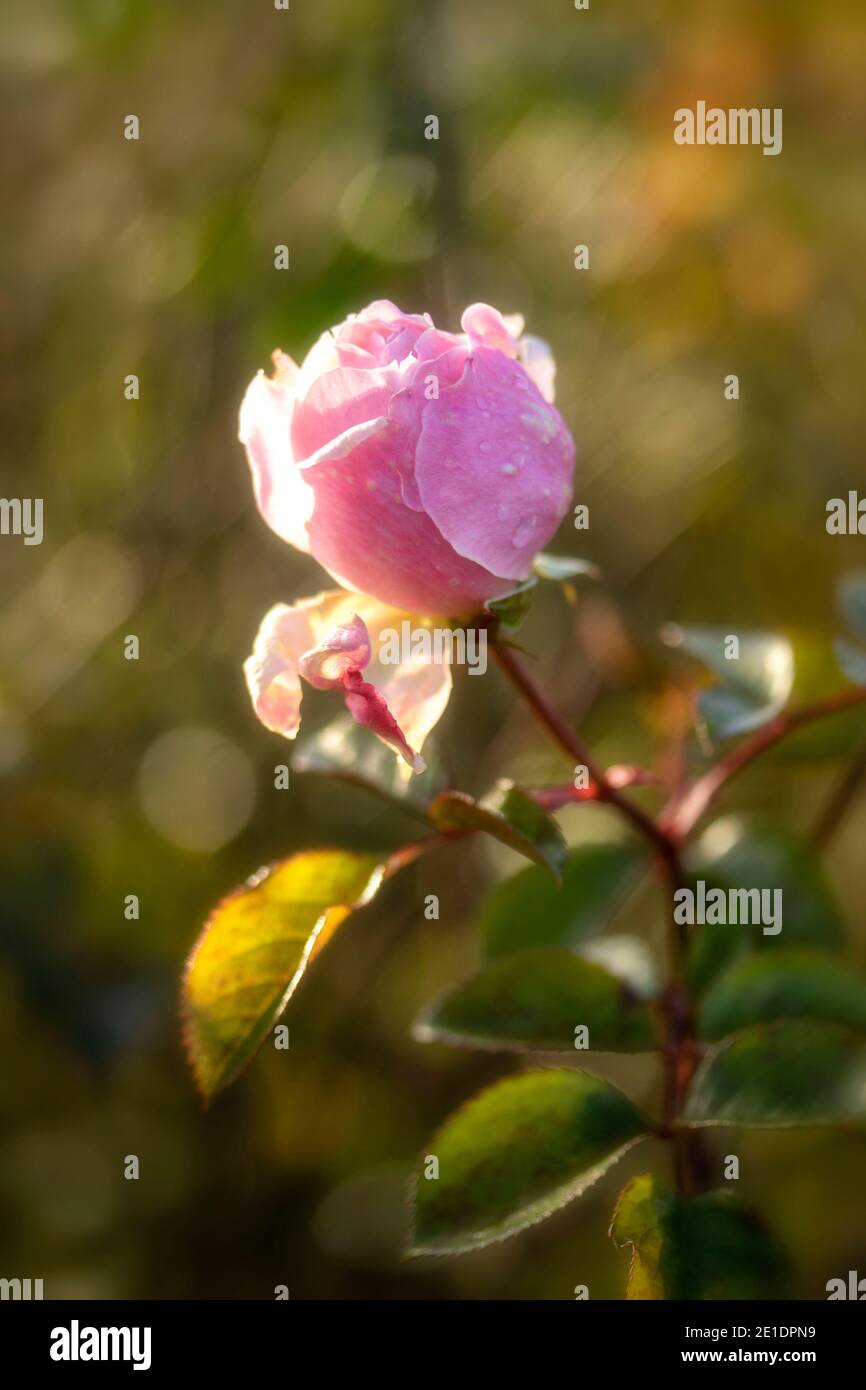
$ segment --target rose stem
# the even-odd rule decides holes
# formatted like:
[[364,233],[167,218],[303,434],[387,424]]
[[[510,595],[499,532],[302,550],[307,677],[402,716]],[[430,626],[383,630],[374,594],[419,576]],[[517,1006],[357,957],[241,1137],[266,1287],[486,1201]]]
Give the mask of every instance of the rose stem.
[[[675,922],[672,909],[668,919],[668,948],[669,978],[661,1000],[665,1031],[663,1052],[664,1080],[664,1117],[662,1135],[672,1141],[675,1178],[678,1191],[685,1196],[706,1186],[707,1174],[699,1137],[675,1128],[682,1102],[697,1061],[697,1042],[692,1004],[686,982],[687,927]],[[673,906],[673,894],[685,881],[676,840],[657,825],[653,819],[610,784],[603,769],[595,761],[580,738],[560,716],[512,648],[493,641],[493,651],[497,664],[525,701],[551,740],[575,765],[583,764],[598,789],[597,800],[610,802],[651,843]]]

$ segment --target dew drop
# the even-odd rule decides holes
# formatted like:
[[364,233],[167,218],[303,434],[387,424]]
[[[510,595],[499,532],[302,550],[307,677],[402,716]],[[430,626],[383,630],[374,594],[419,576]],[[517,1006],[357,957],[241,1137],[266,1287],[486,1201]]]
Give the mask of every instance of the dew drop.
[[491,444],[487,441],[482,441],[479,446],[479,452],[486,455],[491,452]]
[[501,469],[501,473],[507,475],[511,475],[515,474],[517,470],[515,465],[512,463],[505,463]]
[[512,537],[512,545],[516,548],[522,548],[531,538],[535,529],[536,521],[535,516],[521,522],[516,528]]

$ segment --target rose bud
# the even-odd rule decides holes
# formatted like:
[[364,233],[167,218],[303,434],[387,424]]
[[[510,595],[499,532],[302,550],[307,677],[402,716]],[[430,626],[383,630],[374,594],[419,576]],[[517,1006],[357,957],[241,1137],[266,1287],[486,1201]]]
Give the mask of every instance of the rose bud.
[[574,449],[569,431],[552,403],[554,367],[549,349],[539,340],[522,336],[522,320],[477,303],[463,313],[461,335],[438,330],[427,315],[405,314],[389,301],[377,301],[322,336],[299,367],[283,352],[274,353],[275,376],[259,373],[249,387],[241,409],[240,438],[246,447],[259,508],[268,525],[292,545],[312,555],[344,587],[409,613],[456,616],[475,612],[528,577],[535,554],[549,541],[566,511],[571,497]]

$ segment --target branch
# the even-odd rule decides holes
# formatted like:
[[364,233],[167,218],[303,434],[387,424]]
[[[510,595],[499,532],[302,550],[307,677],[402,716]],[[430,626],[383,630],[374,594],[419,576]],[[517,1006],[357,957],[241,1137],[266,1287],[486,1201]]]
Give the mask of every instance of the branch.
[[[684,1196],[707,1188],[708,1174],[700,1136],[676,1131],[676,1122],[697,1062],[697,1044],[694,1011],[687,985],[688,928],[674,919],[673,894],[685,882],[677,841],[667,830],[622,794],[621,788],[631,782],[646,781],[649,775],[638,769],[621,768],[601,769],[575,731],[561,718],[512,648],[495,642],[491,645],[498,665],[528,705],[541,727],[572,763],[586,766],[592,786],[583,793],[576,791],[566,799],[592,799],[614,805],[653,847],[669,904],[667,936],[669,972],[668,983],[660,1002],[665,1034],[663,1053],[664,1079],[664,1127],[673,1144],[675,1177],[678,1191]],[[562,789],[547,789],[561,796]]]
[[720,790],[734,777],[763,753],[800,728],[818,719],[842,712],[866,702],[866,687],[845,690],[815,703],[783,712],[742,742],[689,788],[682,798],[671,803],[662,814],[659,822],[663,830],[678,843],[692,831]]
[[519,657],[512,648],[493,641],[492,650],[499,667],[525,700],[537,721],[562,753],[575,765],[584,765],[595,788],[594,799],[614,805],[653,846],[665,863],[678,867],[677,848],[671,837],[663,830],[639,807],[621,794],[618,786],[595,761],[586,745],[552,706]]
[[[598,784],[591,782],[587,787],[575,787],[572,783],[527,789],[527,794],[547,811],[555,811],[569,804],[602,799]],[[656,785],[660,779],[649,771],[632,765],[612,765],[605,771],[605,778],[609,787],[618,790],[634,785]]]

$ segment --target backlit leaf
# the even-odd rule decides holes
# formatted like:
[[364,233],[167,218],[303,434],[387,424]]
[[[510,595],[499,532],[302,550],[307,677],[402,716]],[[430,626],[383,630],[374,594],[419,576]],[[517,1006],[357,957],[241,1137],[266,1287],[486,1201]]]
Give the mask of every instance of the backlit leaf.
[[[788,640],[778,634],[758,632],[731,633],[730,629],[705,627],[682,628],[671,625],[664,629],[663,638],[668,645],[679,648],[703,663],[720,677],[720,683],[701,691],[698,697],[699,710],[712,739],[724,739],[756,729],[780,712],[790,697],[794,676],[793,648]],[[737,637],[739,654],[734,658],[726,655],[731,635]]]
[[[841,918],[818,855],[805,839],[774,823],[727,816],[709,826],[690,855],[688,865],[691,886],[703,879],[707,889],[720,888],[726,893],[754,890],[781,891],[781,929],[776,935],[759,924],[730,924],[702,923],[690,927],[689,973],[692,986],[700,993],[733,961],[756,952],[774,953],[791,947],[833,950],[841,947],[843,939]],[[777,900],[771,897],[766,901],[772,910]]]
[[702,1061],[690,1088],[683,1117],[690,1125],[735,1125],[753,1127],[783,1127],[866,1122],[866,1039],[824,1022],[786,1021],[759,1025],[736,1034],[715,1046]]
[[186,1045],[198,1088],[206,1101],[234,1080],[277,1022],[310,961],[351,911],[370,900],[387,874],[404,862],[411,850],[386,862],[377,856],[330,849],[303,851],[261,872],[221,901],[211,914],[188,959],[183,988],[184,1028]]
[[803,1018],[824,1021],[855,1030],[866,1031],[866,979],[834,956],[820,951],[795,950],[767,952],[736,962],[718,978],[701,1003],[699,1011],[699,1031],[702,1038],[717,1039],[755,1024],[785,1019]]
[[598,843],[569,849],[562,871],[561,887],[538,868],[528,868],[500,884],[488,898],[482,910],[481,923],[486,956],[491,959],[517,951],[544,946],[573,946],[582,942],[612,916],[633,885],[645,861],[640,849],[626,845]]
[[[446,1254],[475,1249],[515,1233],[539,1221],[581,1194],[624,1154],[645,1131],[645,1124],[629,1099],[606,1082],[579,1071],[547,1070],[526,1072],[497,1083],[474,1098],[449,1119],[428,1145],[426,1158],[415,1184],[413,1254]],[[437,1160],[439,1176],[425,1175],[431,1157]]]
[[419,1041],[441,1041],[481,1047],[575,1052],[575,1029],[588,1029],[587,1051],[642,1051],[656,1046],[650,1015],[645,1005],[609,971],[563,948],[524,952],[495,961],[476,976],[445,995],[423,1013],[412,1030]]
[[567,854],[565,842],[557,824],[533,799],[509,782],[503,781],[480,802],[461,792],[441,793],[429,806],[429,817],[435,827],[445,833],[485,832],[559,877]]
[[680,1198],[665,1188],[657,1178],[648,1174],[633,1179],[621,1192],[609,1232],[616,1246],[632,1249],[626,1294],[629,1300],[689,1300],[764,1299],[783,1296],[787,1265],[782,1250],[760,1220],[734,1192],[718,1191],[691,1198]]

